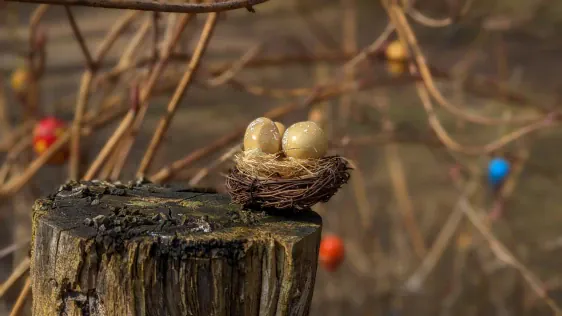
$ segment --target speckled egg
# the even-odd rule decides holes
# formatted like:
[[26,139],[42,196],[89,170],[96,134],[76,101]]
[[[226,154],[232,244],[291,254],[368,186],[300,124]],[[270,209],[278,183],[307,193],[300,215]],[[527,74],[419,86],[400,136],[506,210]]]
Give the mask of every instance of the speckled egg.
[[284,133],[286,129],[285,125],[283,123],[279,122],[275,122],[275,124],[278,129],[280,135],[282,136]]
[[264,117],[260,117],[251,122],[248,126],[245,133],[243,143],[245,152],[246,151],[258,149],[264,153],[271,154],[278,153],[281,149],[281,135],[275,123],[271,120]]
[[326,154],[328,147],[328,140],[323,130],[317,123],[310,121],[305,121],[296,123],[287,128],[287,129],[283,135],[282,143],[282,147],[285,154],[288,157],[303,159],[308,159],[321,158]]

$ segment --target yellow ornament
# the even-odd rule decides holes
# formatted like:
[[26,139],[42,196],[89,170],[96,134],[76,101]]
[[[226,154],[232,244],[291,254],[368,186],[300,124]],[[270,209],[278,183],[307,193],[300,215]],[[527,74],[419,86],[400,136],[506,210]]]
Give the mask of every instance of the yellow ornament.
[[245,151],[256,150],[269,154],[274,154],[281,151],[281,136],[275,123],[271,120],[264,117],[260,117],[250,123],[247,128],[244,137],[243,147]]
[[316,123],[312,121],[305,121],[303,122],[299,122],[292,125],[285,131],[282,141],[282,147],[284,152],[287,157],[302,159],[314,159],[321,158],[326,154],[328,147],[328,140],[322,128]]
[[392,42],[387,46],[385,53],[388,60],[398,61],[402,61],[407,59],[407,51],[400,41],[397,40]]
[[25,91],[27,88],[29,78],[28,77],[28,73],[25,68],[18,68],[12,73],[10,81],[13,90],[20,93]]

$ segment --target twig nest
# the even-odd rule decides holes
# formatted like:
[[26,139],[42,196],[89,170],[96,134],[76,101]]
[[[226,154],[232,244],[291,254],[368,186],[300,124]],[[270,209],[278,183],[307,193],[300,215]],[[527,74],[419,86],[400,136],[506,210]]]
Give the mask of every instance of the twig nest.
[[296,123],[290,126],[285,132],[282,139],[282,147],[283,151],[287,157],[302,159],[317,159],[322,157],[326,154],[328,147],[328,140],[322,128],[316,123],[312,121],[305,121]]
[[320,127],[316,123],[307,121],[294,124],[287,128],[283,135],[282,151],[274,153],[264,151],[261,147],[257,146],[252,147],[246,146],[246,135],[244,140],[245,144],[244,151],[234,157],[235,167],[231,169],[226,178],[226,188],[234,203],[242,204],[245,208],[273,211],[279,210],[296,212],[306,209],[319,202],[327,202],[349,179],[350,166],[346,159],[338,156],[332,156],[324,157],[327,151],[328,143],[326,136]]
[[257,150],[266,154],[273,154],[278,153],[281,149],[281,135],[277,126],[272,120],[264,117],[260,117],[251,122],[248,126],[245,133],[243,142],[244,150]]

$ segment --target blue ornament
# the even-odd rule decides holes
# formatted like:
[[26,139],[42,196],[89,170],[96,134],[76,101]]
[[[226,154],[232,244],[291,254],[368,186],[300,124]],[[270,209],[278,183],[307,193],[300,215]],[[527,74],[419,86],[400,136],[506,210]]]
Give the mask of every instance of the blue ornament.
[[488,169],[488,177],[489,183],[493,186],[497,186],[501,184],[505,179],[508,175],[510,171],[510,163],[503,158],[494,158],[489,162]]

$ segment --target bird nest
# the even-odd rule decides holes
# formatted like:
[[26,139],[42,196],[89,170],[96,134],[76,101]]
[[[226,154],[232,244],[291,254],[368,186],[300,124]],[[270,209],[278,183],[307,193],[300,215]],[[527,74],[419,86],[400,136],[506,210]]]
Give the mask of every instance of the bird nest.
[[275,154],[271,155],[249,151],[235,156],[235,167],[231,169],[226,178],[226,188],[234,202],[250,209],[292,211],[296,212],[306,209],[319,202],[327,202],[350,177],[349,170],[352,169],[345,158],[337,156],[331,156],[318,159],[297,159],[284,157]]

